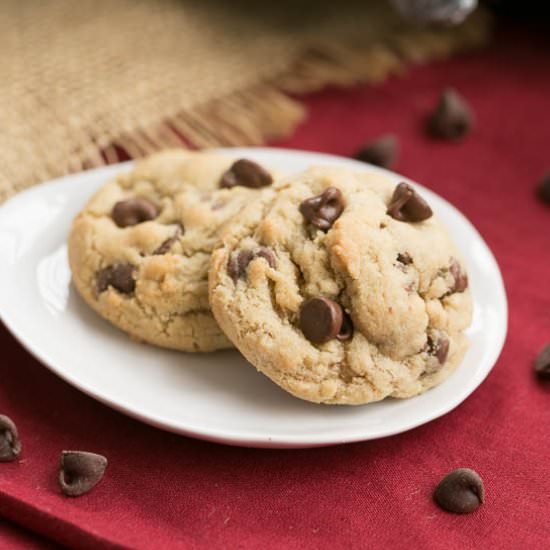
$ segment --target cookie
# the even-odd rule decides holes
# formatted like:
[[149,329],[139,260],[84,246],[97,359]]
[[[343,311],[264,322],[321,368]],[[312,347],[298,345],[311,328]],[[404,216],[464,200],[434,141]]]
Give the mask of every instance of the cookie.
[[215,322],[209,307],[207,275],[211,252],[218,243],[218,231],[272,183],[271,175],[261,167],[247,160],[238,161],[222,155],[169,150],[155,155],[138,163],[133,171],[120,176],[100,189],[74,221],[69,239],[69,259],[75,286],[87,303],[101,315],[136,339],[164,347],[187,351],[209,351],[233,346]]
[[209,277],[210,305],[219,324],[238,349],[259,370],[292,395],[311,402],[335,404],[362,404],[391,397],[406,398],[419,394],[446,379],[461,360],[468,346],[464,331],[470,323],[472,306],[465,266],[442,224],[435,218],[428,203],[406,182],[397,186],[380,174],[335,167],[316,167],[290,179],[283,179],[253,206],[240,213],[239,221],[224,229],[224,245],[213,253]]

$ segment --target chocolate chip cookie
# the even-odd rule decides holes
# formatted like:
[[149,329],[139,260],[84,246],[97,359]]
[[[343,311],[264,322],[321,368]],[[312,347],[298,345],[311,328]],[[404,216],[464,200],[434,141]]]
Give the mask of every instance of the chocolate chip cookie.
[[255,367],[296,397],[314,402],[336,404],[362,404],[389,397],[412,397],[445,380],[460,362],[468,346],[464,331],[470,324],[472,307],[465,265],[442,224],[436,219],[428,202],[407,182],[397,185],[375,172],[354,172],[340,167],[316,167],[290,179],[283,179],[263,194],[256,204],[240,213],[238,220],[223,229],[223,246],[213,253],[209,278],[210,303],[216,319],[229,338]]
[[220,155],[173,150],[160,153],[138,163],[133,171],[120,176],[99,190],[74,221],[69,239],[69,258],[75,285],[87,303],[101,315],[136,339],[165,347],[188,351],[208,351],[232,346],[212,317],[208,301],[207,275],[211,252],[218,243],[218,231],[271,184],[271,174],[260,166],[245,159],[236,160]]

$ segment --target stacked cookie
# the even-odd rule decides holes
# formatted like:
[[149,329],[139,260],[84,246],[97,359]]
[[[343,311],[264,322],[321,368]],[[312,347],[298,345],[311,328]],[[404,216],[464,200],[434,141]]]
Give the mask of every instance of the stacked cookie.
[[103,187],[75,219],[69,241],[69,256],[75,285],[88,304],[108,320],[141,341],[185,351],[209,351],[234,346],[257,368],[285,390],[302,399],[321,403],[360,404],[392,397],[411,397],[443,381],[461,361],[468,344],[463,332],[471,322],[471,300],[462,261],[445,230],[421,196],[408,184],[395,185],[376,172],[357,172],[338,167],[316,167],[294,176],[278,177],[254,162],[206,153],[177,151],[163,152],[138,163],[135,169]]

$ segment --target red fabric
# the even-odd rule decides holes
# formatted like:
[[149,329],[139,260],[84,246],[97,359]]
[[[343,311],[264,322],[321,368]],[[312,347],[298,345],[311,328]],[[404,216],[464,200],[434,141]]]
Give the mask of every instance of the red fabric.
[[[77,547],[121,546],[139,548],[388,548],[542,548],[550,545],[550,524],[547,514],[550,486],[548,459],[550,455],[550,385],[538,384],[531,372],[531,362],[541,345],[550,338],[549,250],[550,208],[535,201],[532,188],[550,164],[550,42],[541,35],[536,39],[525,32],[507,31],[490,50],[410,71],[378,88],[363,87],[350,91],[328,91],[308,98],[311,117],[285,146],[349,155],[363,141],[391,130],[399,135],[403,147],[398,169],[449,199],[469,217],[488,241],[502,268],[510,302],[510,331],[502,356],[488,379],[465,403],[446,416],[410,432],[383,440],[322,449],[285,451],[232,448],[171,435],[136,422],[84,396],[48,372],[0,328],[0,410],[17,421],[25,448],[20,463],[0,464],[0,515],[52,540]],[[435,143],[422,136],[421,123],[443,86],[454,85],[471,101],[479,122],[472,137],[461,144]],[[69,501],[57,493],[56,470],[60,449],[77,448],[104,453],[111,461],[103,482],[87,496]],[[486,502],[476,513],[460,517],[442,512],[430,500],[433,487],[445,472],[460,466],[475,468],[486,481]]]

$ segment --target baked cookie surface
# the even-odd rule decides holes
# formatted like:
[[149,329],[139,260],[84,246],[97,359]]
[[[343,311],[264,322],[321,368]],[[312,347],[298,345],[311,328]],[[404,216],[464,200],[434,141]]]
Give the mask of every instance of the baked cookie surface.
[[98,190],[74,221],[69,238],[69,258],[74,284],[87,303],[101,315],[136,339],[164,347],[187,351],[209,351],[232,346],[214,320],[209,308],[207,277],[211,251],[218,243],[218,231],[234,216],[261,193],[256,188],[271,185],[271,175],[255,164],[216,154],[169,150],[137,162],[133,170],[116,178]]
[[460,362],[469,344],[462,331],[470,325],[472,306],[467,277],[460,256],[440,222],[434,217],[428,204],[407,184],[396,185],[377,173],[352,171],[337,167],[316,167],[290,179],[281,179],[275,189],[269,189],[253,207],[245,209],[234,223],[224,229],[224,245],[213,253],[209,279],[211,306],[218,323],[240,351],[258,369],[291,394],[308,401],[337,404],[363,404],[390,396],[402,398],[414,396],[443,381]]

